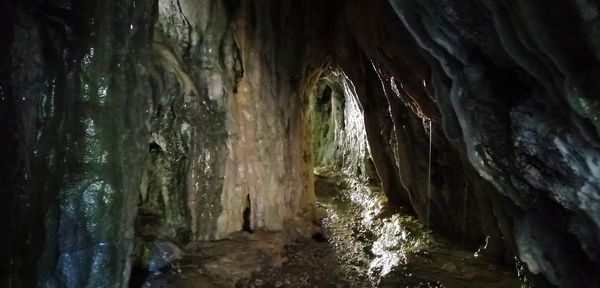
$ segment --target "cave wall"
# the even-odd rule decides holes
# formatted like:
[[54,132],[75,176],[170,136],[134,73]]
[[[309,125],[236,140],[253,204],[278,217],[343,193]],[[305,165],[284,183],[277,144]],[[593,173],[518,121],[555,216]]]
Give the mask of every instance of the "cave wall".
[[[344,70],[355,83],[363,106],[367,130],[377,171],[392,170],[392,175],[380,174],[388,195],[398,192],[408,196],[400,196],[395,200],[411,204],[418,215],[432,227],[456,238],[470,238],[473,243],[485,236],[487,245],[485,255],[509,261],[512,254],[524,262],[531,273],[529,280],[536,286],[592,287],[598,284],[593,271],[598,271],[598,191],[596,185],[597,133],[594,77],[597,64],[596,45],[597,6],[590,1],[560,1],[551,5],[542,2],[512,3],[505,1],[389,1],[396,15],[386,16],[386,4],[370,5],[358,0],[344,5],[338,30],[342,36],[336,39],[340,46],[336,55]],[[431,181],[428,185],[428,143],[430,134],[432,139]],[[375,24],[360,19],[372,19],[376,14],[380,20]],[[370,110],[390,113],[368,115]]]
[[148,77],[142,65],[148,58],[147,40],[151,35],[153,5],[125,1],[88,1],[80,3],[20,1],[9,5],[9,23],[3,27],[2,80],[2,126],[7,128],[8,139],[2,142],[2,190],[1,211],[6,222],[2,238],[0,285],[7,287],[91,287],[124,286],[128,282],[136,199],[142,172],[138,169],[145,161],[145,124],[151,104],[149,87],[144,84]]
[[314,194],[312,186],[312,171],[310,161],[310,142],[307,136],[305,100],[300,96],[304,65],[304,49],[293,44],[306,38],[303,18],[293,19],[289,16],[299,9],[305,9],[301,3],[273,1],[242,1],[235,20],[236,28],[235,38],[239,48],[244,71],[236,89],[236,93],[231,101],[232,120],[235,127],[229,140],[230,156],[226,164],[230,167],[225,176],[228,185],[223,192],[223,204],[228,215],[222,214],[218,221],[220,226],[226,224],[233,227],[222,234],[240,230],[242,226],[232,226],[231,222],[236,221],[235,225],[241,225],[239,221],[246,196],[249,196],[251,206],[250,225],[252,229],[282,230],[286,221],[293,221],[300,209],[310,214],[309,206],[314,202]]
[[413,210],[429,226],[474,249],[483,244],[481,256],[510,263],[515,255],[527,266],[531,283],[539,286],[596,287],[595,271],[600,271],[600,193],[598,189],[598,85],[598,6],[593,1],[506,1],[502,0],[276,1],[161,0],[151,4],[134,1],[27,1],[1,1],[0,7],[0,126],[6,128],[0,149],[0,211],[6,233],[0,237],[0,278],[3,286],[126,286],[135,236],[143,241],[164,238],[180,241],[219,239],[241,228],[247,197],[251,203],[251,226],[255,229],[279,230],[301,213],[309,213],[314,199],[312,184],[312,155],[307,106],[320,77],[332,67],[342,70],[354,86],[375,170],[390,201]]
[[373,160],[385,191],[391,201],[412,207],[417,215],[434,229],[475,248],[481,244],[478,254],[496,261],[502,261],[519,265],[523,262],[530,272],[526,281],[535,286],[590,287],[597,285],[593,271],[598,271],[598,191],[596,185],[596,162],[598,150],[594,77],[597,59],[595,55],[597,15],[597,5],[589,1],[561,1],[553,6],[541,2],[511,3],[504,1],[396,1],[382,2],[350,1],[335,4],[331,26],[333,59],[356,85]]
[[[295,45],[307,36],[305,18],[288,17],[295,11],[306,11],[304,4],[274,1],[256,3],[249,1],[162,1],[144,3],[108,1],[79,3],[67,1],[26,1],[4,4],[9,12],[2,33],[1,125],[8,128],[8,138],[2,140],[2,212],[8,226],[1,239],[2,287],[123,287],[127,285],[132,262],[148,255],[145,244],[160,238],[181,243],[191,240],[216,240],[242,229],[243,213],[248,196],[251,202],[251,229],[281,230],[304,217],[311,217],[314,200],[310,146],[303,83],[316,77],[306,74],[305,48]],[[293,41],[282,29],[293,32]]]
[[[153,112],[147,150],[152,155],[142,182],[140,198],[140,213],[136,225],[140,238],[149,241],[157,238],[184,241],[215,238],[217,233],[216,221],[222,211],[221,198],[227,153],[225,145],[227,137],[227,99],[231,98],[237,77],[241,70],[233,37],[233,28],[230,24],[232,16],[222,1],[203,1],[201,6],[191,5],[190,1],[159,1],[157,19],[154,27],[152,69],[150,83],[156,96],[157,104]],[[200,6],[207,8],[199,11]]]
[[562,287],[592,287],[598,284],[593,271],[598,271],[598,201],[599,191],[595,174],[598,149],[594,77],[598,59],[596,54],[598,17],[596,4],[590,1],[559,1],[550,5],[541,1],[510,3],[503,1],[390,1],[398,15],[430,59],[436,74],[443,79],[436,84],[438,91],[448,91],[437,96],[449,100],[450,106],[440,105],[442,114],[453,115],[444,123],[448,131],[455,131],[461,134],[448,133],[450,137],[459,136],[465,148],[469,161],[481,176],[492,183],[499,193],[511,201],[503,206],[508,210],[512,232],[505,236],[515,239],[519,256],[533,273],[543,275],[551,284]]
[[[459,148],[446,138],[440,124],[443,117],[436,107],[435,96],[431,82],[431,68],[415,42],[387,3],[370,4],[360,0],[343,4],[335,13],[339,19],[335,21],[335,61],[347,75],[356,87],[359,105],[364,114],[365,126],[373,161],[385,192],[392,204],[404,206],[406,210],[412,210],[435,230],[442,232],[466,246],[476,249],[485,242],[486,236],[491,235],[486,251],[485,256],[498,261],[512,257],[510,252],[511,242],[503,239],[496,217],[490,212],[494,198],[483,191],[494,192],[494,188],[477,174],[460,152]],[[378,17],[378,23],[367,20]]]
[[[306,109],[303,98],[299,96],[304,62],[301,61],[304,51],[294,46],[280,29],[286,28],[302,39],[302,17],[290,22],[284,17],[300,5],[230,1],[159,1],[154,46],[156,57],[157,84],[165,104],[156,111],[154,131],[151,142],[157,143],[160,160],[151,162],[142,202],[161,202],[147,211],[160,219],[162,230],[172,229],[175,223],[181,227],[180,233],[171,231],[157,237],[172,237],[187,240],[209,240],[220,239],[243,228],[243,210],[250,205],[250,229],[281,230],[288,221],[293,222],[299,211],[309,212],[314,199],[308,133],[305,119]],[[280,26],[271,24],[281,22]],[[183,159],[187,164],[181,165]]]

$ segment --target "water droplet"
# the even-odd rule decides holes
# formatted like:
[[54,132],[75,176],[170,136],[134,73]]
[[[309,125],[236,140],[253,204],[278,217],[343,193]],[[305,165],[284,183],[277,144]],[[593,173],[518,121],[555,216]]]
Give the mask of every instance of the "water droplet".
[[429,227],[431,225],[430,221],[431,197],[431,177],[432,145],[432,122],[430,118],[429,121],[429,141],[428,162],[428,175],[427,196],[427,203],[426,218],[426,222]]

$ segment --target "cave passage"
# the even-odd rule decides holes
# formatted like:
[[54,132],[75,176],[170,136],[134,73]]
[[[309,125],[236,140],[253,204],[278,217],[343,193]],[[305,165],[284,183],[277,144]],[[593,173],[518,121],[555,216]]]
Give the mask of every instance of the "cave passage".
[[86,0],[2,0],[0,8],[0,168],[0,287],[95,287],[457,287],[600,288],[600,84],[600,4],[593,0],[519,1],[495,0]]
[[[457,244],[452,244],[438,235],[433,234],[410,210],[397,203],[390,202],[381,187],[381,182],[373,164],[366,134],[363,111],[359,105],[354,85],[342,70],[336,69],[328,72],[320,79],[311,95],[310,106],[315,174],[315,191],[318,198],[317,204],[326,213],[321,222],[321,226],[333,252],[325,255],[335,255],[336,270],[348,287],[520,287],[516,271],[503,267],[491,265]],[[424,121],[423,126],[429,125],[429,121]],[[321,259],[318,263],[328,261]]]
[[[353,82],[340,69],[332,69],[324,73],[311,90],[308,103],[309,123],[311,127],[315,193],[317,197],[314,222],[309,224],[304,236],[297,235],[298,231],[281,233],[253,232],[250,228],[250,197],[245,198],[242,229],[224,240],[213,242],[192,242],[186,245],[186,255],[181,258],[173,257],[168,260],[156,256],[150,261],[151,266],[158,262],[160,266],[136,285],[147,287],[202,287],[206,285],[246,287],[386,287],[520,287],[516,270],[487,262],[459,243],[454,243],[432,232],[417,218],[413,211],[389,200],[382,189],[380,180],[372,160],[365,128],[364,117]],[[177,252],[162,249],[166,254]]]

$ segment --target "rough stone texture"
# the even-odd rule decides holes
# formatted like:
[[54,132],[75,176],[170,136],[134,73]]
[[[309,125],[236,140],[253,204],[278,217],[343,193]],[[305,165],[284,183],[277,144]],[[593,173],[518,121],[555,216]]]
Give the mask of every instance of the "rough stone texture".
[[[373,163],[389,201],[411,208],[430,226],[474,248],[486,242],[483,255],[510,262],[515,255],[527,265],[533,283],[540,286],[597,287],[600,268],[599,116],[597,79],[600,45],[598,6],[594,1],[508,1],[502,0],[276,1],[162,0],[155,3],[135,1],[28,1],[1,1],[0,5],[0,126],[5,129],[0,147],[0,216],[4,223],[0,246],[0,283],[4,286],[123,286],[127,283],[134,226],[143,238],[218,239],[243,227],[243,212],[249,199],[251,228],[278,231],[313,203],[311,148],[307,111],[309,95],[329,66],[341,69],[354,84]],[[139,199],[140,217],[133,223]]]
[[[373,160],[384,190],[393,204],[399,204],[415,211],[417,215],[435,229],[455,238],[461,243],[474,248],[483,243],[486,236],[491,235],[485,255],[495,259],[512,258],[510,252],[505,256],[505,246],[511,247],[510,241],[504,241],[491,208],[494,189],[474,171],[466,160],[444,135],[440,125],[443,119],[433,101],[435,93],[430,82],[431,71],[427,62],[401,22],[386,3],[373,4],[356,1],[347,3],[337,13],[335,60],[354,83],[365,121],[365,127]],[[380,20],[375,25],[369,19],[376,18]],[[430,132],[431,136],[431,156],[429,158]],[[431,158],[431,170],[427,169]],[[501,206],[497,213],[501,218]]]
[[[2,280],[5,285],[91,287],[124,286],[128,280],[134,225],[142,243],[159,237],[181,241],[218,239],[241,229],[246,198],[251,200],[251,225],[253,229],[280,230],[302,213],[310,213],[314,198],[308,129],[304,102],[300,96],[304,62],[300,60],[305,51],[284,37],[283,29],[292,27],[296,35],[302,35],[304,17],[288,25],[284,21],[297,6],[266,2],[260,6],[220,1],[160,1],[155,10],[151,4],[105,2],[84,4],[64,3],[22,3],[6,9],[14,12],[3,29],[2,56],[2,123],[11,130],[2,146],[2,205],[9,226],[2,240]],[[236,84],[242,75],[251,88]],[[243,37],[257,39],[244,45],[240,43]],[[138,197],[140,214],[134,224]],[[33,271],[38,271],[38,278],[28,277]],[[278,28],[270,24],[275,20],[282,23]],[[240,55],[245,55],[243,70]]]
[[128,283],[136,198],[141,176],[140,165],[144,164],[146,123],[150,106],[150,88],[143,82],[148,77],[139,63],[148,58],[146,41],[151,35],[152,5],[127,1],[88,1],[84,3],[64,1],[21,1],[13,7],[12,23],[2,28],[10,31],[3,40],[2,72],[11,76],[2,78],[2,126],[8,128],[9,141],[2,143],[2,192],[1,211],[8,226],[2,236],[1,285],[8,287],[102,287],[124,286]]
[[310,117],[313,146],[313,166],[331,171],[340,171],[348,175],[367,181],[378,181],[371,158],[367,139],[365,131],[363,114],[360,108],[353,83],[340,71],[330,71],[327,75],[322,77],[310,96]]
[[[162,229],[167,231],[156,237],[171,237],[183,240],[209,240],[220,239],[231,233],[242,229],[244,208],[250,207],[250,229],[281,230],[286,222],[293,222],[299,211],[314,202],[314,193],[311,188],[312,178],[305,114],[298,75],[302,74],[302,50],[292,45],[296,42],[279,38],[282,27],[271,26],[272,21],[283,21],[294,6],[269,3],[206,1],[182,1],[159,1],[154,48],[157,57],[155,86],[162,98],[155,117],[151,142],[158,155],[150,165],[143,198],[142,210],[160,219]],[[286,27],[296,32],[297,37],[301,37],[302,18]],[[180,232],[170,231],[176,226],[181,227]],[[149,223],[140,221],[140,228]],[[185,232],[190,232],[192,236],[185,238]],[[276,9],[265,9],[273,5]]]
[[158,1],[158,15],[153,42],[154,57],[151,84],[158,98],[158,104],[153,112],[151,135],[149,139],[151,153],[156,154],[149,166],[142,189],[141,217],[137,228],[144,231],[153,226],[151,218],[157,219],[161,232],[151,231],[149,237],[170,238],[185,241],[193,239],[214,239],[216,231],[216,220],[222,210],[220,192],[223,188],[224,163],[226,156],[225,141],[227,137],[225,99],[231,95],[239,67],[236,55],[227,9],[221,1],[206,1],[202,3],[211,12],[201,13],[187,1]]
[[[419,217],[436,229],[470,245],[486,242],[482,255],[510,262],[515,254],[529,267],[531,283],[538,286],[591,287],[598,285],[593,271],[598,271],[598,193],[596,170],[598,139],[594,77],[597,65],[596,46],[597,6],[589,1],[560,1],[552,5],[538,1],[511,4],[506,1],[458,1],[390,1],[391,7],[385,2],[347,1],[331,7],[332,29],[326,33],[333,38],[333,59],[355,84],[361,107],[364,113],[366,130],[373,160],[385,191],[391,201],[412,206]],[[431,136],[431,174],[428,168],[429,140]]]
[[246,198],[250,201],[250,229],[281,230],[287,221],[293,221],[300,209],[307,208],[314,200],[309,140],[306,122],[306,110],[302,96],[301,83],[304,65],[304,50],[295,44],[298,39],[304,39],[303,18],[292,20],[292,13],[303,8],[303,4],[277,1],[241,1],[235,20],[236,29],[235,38],[240,51],[244,72],[229,103],[231,112],[229,136],[227,143],[229,154],[226,162],[225,183],[221,203],[224,209],[218,220],[218,233],[220,237],[242,228],[242,219]]
[[398,15],[423,50],[432,67],[439,109],[446,118],[444,125],[450,139],[456,137],[460,140],[458,147],[481,176],[490,182],[505,200],[493,202],[494,210],[503,209],[508,217],[497,217],[505,238],[515,240],[517,253],[533,274],[541,275],[552,285],[563,287],[594,287],[598,285],[594,271],[599,271],[598,250],[598,200],[600,195],[595,174],[598,149],[595,99],[593,79],[598,59],[595,53],[597,33],[594,29],[598,20],[596,4],[586,1],[559,1],[550,5],[541,1],[510,3],[503,1],[390,1]]

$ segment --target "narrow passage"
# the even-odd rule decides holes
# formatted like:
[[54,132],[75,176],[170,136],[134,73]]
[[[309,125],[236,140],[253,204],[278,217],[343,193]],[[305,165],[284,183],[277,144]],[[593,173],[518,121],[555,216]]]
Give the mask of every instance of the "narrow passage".
[[428,230],[415,217],[403,215],[399,209],[386,206],[385,196],[379,187],[366,185],[338,174],[321,171],[316,177],[316,190],[323,215],[320,233],[316,233],[310,238],[297,238],[290,241],[289,233],[270,233],[258,231],[250,233],[242,231],[223,241],[191,243],[184,248],[185,256],[152,275],[145,282],[144,287],[234,287],[245,288],[268,287],[326,287],[339,288],[388,287],[476,287],[507,288],[520,287],[515,270],[499,267],[476,258],[472,253],[453,246]]

